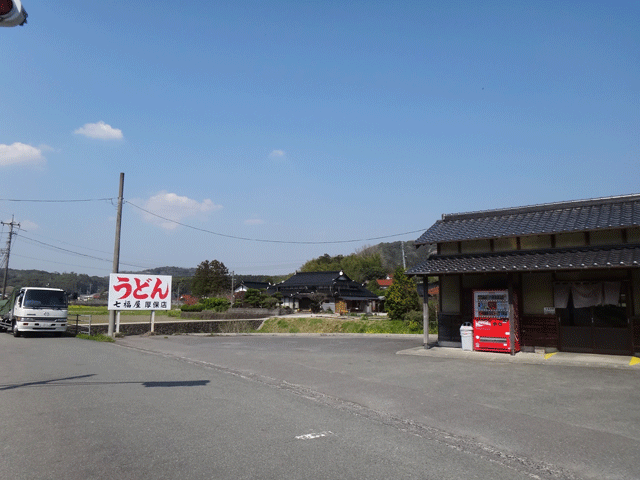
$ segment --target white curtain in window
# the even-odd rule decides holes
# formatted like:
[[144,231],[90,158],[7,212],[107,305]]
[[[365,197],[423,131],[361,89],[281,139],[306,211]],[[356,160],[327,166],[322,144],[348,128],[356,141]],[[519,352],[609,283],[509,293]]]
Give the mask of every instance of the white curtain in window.
[[571,285],[571,289],[573,297],[573,303],[575,308],[584,308],[598,305],[602,305],[603,299],[603,287],[602,282],[596,282],[598,283],[582,284],[576,283]]
[[570,284],[556,284],[554,288],[554,308],[567,308],[570,291]]

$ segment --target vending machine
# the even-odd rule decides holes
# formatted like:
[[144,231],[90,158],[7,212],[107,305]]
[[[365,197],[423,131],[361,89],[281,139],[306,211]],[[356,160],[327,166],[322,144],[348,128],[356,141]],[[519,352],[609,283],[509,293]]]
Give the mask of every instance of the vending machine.
[[473,335],[474,350],[479,351],[510,352],[511,348],[510,338],[511,328],[514,328],[515,348],[516,352],[520,350],[517,322],[517,309],[514,304],[513,326],[509,320],[509,298],[507,290],[474,290],[473,295],[474,308]]

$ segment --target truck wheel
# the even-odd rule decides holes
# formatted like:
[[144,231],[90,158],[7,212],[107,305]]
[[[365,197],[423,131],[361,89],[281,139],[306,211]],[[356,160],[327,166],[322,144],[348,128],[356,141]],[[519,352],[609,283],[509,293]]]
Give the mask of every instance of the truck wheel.
[[12,331],[14,337],[20,337],[21,333],[18,329],[17,324],[16,322],[13,322]]

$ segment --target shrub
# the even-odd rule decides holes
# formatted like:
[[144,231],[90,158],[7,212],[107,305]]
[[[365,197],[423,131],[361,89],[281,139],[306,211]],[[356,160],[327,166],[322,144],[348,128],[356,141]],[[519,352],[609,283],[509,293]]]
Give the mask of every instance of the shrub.
[[410,332],[419,332],[423,330],[423,316],[422,312],[413,310],[408,312],[403,315],[403,322],[408,328]]
[[392,284],[386,292],[386,297],[385,306],[389,319],[394,320],[403,320],[404,315],[410,311],[419,309],[419,299],[417,291],[417,287],[414,281],[405,275],[404,269],[400,266],[395,270]]
[[262,305],[264,308],[271,309],[275,308],[278,304],[278,300],[274,297],[266,297],[264,300]]
[[230,306],[230,301],[225,298],[216,297],[212,297],[201,300],[201,304],[204,306],[204,310],[211,310],[217,312],[223,312],[227,311]]
[[180,307],[182,312],[200,312],[204,310],[204,305],[199,303],[198,304],[190,305],[183,305]]

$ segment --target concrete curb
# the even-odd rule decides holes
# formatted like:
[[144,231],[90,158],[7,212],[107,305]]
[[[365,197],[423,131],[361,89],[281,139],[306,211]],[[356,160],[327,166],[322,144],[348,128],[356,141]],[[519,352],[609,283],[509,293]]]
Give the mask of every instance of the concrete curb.
[[418,347],[400,351],[396,354],[405,355],[412,355],[435,358],[464,360],[476,362],[481,361],[507,364],[512,363],[564,366],[577,366],[601,368],[617,368],[634,369],[640,372],[640,358],[629,356],[571,353],[567,352],[539,353],[519,352],[512,356],[507,353],[500,353],[473,351],[466,351],[459,348],[453,348],[433,346],[430,348]]

